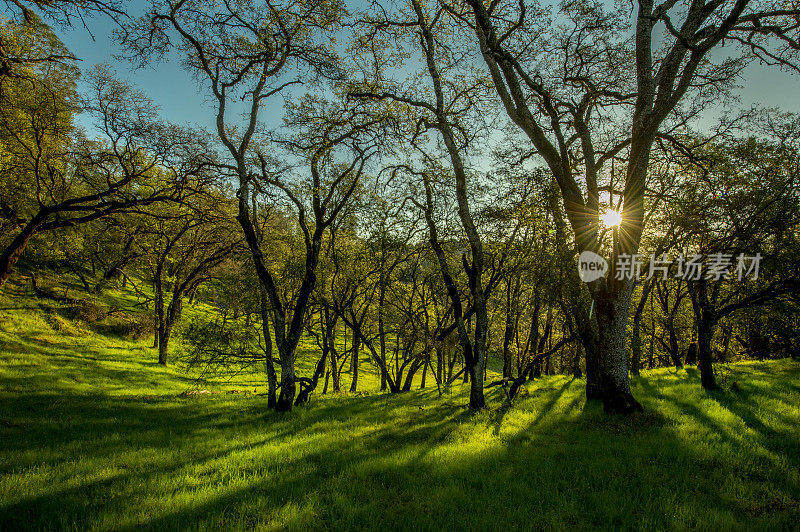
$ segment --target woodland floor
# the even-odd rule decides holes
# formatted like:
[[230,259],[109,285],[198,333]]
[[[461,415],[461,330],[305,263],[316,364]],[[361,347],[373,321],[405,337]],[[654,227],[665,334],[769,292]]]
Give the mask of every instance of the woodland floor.
[[[627,418],[605,416],[599,406],[584,402],[584,381],[565,376],[545,377],[530,383],[512,407],[503,406],[502,390],[492,388],[486,411],[472,413],[466,409],[466,386],[456,385],[440,398],[435,387],[397,395],[378,393],[375,374],[363,374],[364,395],[313,395],[310,404],[283,415],[266,410],[264,397],[253,393],[253,376],[199,380],[175,367],[159,367],[148,339],[132,340],[98,332],[61,316],[56,308],[27,296],[19,286],[0,296],[0,530],[35,529],[332,529],[336,530],[535,529],[794,529],[800,522],[800,364],[794,361],[731,364],[718,368],[722,391],[704,393],[695,370],[655,370],[633,379],[634,392],[646,413]],[[199,389],[216,393],[187,395],[183,392]]]

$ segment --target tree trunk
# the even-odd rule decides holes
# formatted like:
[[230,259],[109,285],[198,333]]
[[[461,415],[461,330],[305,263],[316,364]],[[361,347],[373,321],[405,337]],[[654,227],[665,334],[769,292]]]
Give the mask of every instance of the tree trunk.
[[590,303],[590,311],[586,311],[585,303],[578,303],[574,308],[574,315],[580,343],[583,349],[585,358],[586,382],[586,396],[587,400],[602,400],[602,385],[598,344],[597,322],[593,314],[594,310],[594,303]]
[[424,355],[422,357],[412,361],[407,372],[406,377],[401,391],[410,391],[411,387],[413,383],[413,379],[416,373],[420,367],[425,365],[425,360]]
[[676,314],[680,304],[680,299],[678,296],[674,306],[669,313],[665,326],[667,330],[669,338],[669,353],[671,361],[674,367],[678,368],[682,368],[683,364],[681,360],[680,348],[674,323]]
[[656,341],[655,314],[653,308],[653,302],[651,297],[651,324],[650,322],[651,330],[649,348],[648,369],[652,370],[655,366],[654,357],[654,353]]
[[427,370],[430,363],[430,353],[426,353],[425,357],[425,361],[423,364],[423,373],[422,373],[420,389],[425,389],[426,385]]
[[159,330],[159,346],[158,344],[159,354],[158,363],[164,366],[167,366],[168,351],[169,333],[164,329]]
[[279,348],[280,354],[281,377],[280,392],[276,405],[276,411],[281,412],[290,411],[293,404],[296,391],[296,381],[294,363],[294,349],[289,350],[286,346]]
[[[385,294],[385,283],[383,275],[383,255],[381,261],[381,268],[378,308],[378,327],[380,354],[380,358],[383,366],[386,366],[386,348],[385,327],[384,316]],[[387,388],[387,376],[385,372],[381,372],[381,383],[380,390],[384,392]]]
[[159,328],[159,322],[158,315],[154,313],[153,320],[154,330],[153,339],[154,339],[152,347],[153,349],[158,348],[160,331]]
[[600,352],[600,369],[602,377],[604,409],[610,413],[621,413],[625,414],[637,411],[642,411],[642,407],[633,396],[630,389],[626,351],[626,330],[632,287],[632,280],[623,281],[618,290],[600,295],[597,300],[597,315],[599,339],[598,345]]
[[349,321],[342,313],[340,315],[348,326],[354,331],[354,334],[358,335],[359,344],[367,348],[372,358],[372,360],[377,366],[386,379],[388,388],[391,393],[395,393],[400,391],[399,384],[392,379],[388,372],[388,369],[381,359],[379,351],[374,344],[363,332],[354,312],[350,309],[350,317]]
[[437,369],[436,367],[437,374],[437,378],[438,382],[442,382],[444,378],[445,374],[445,365],[444,354],[443,350],[441,346],[437,344],[436,348],[437,364]]
[[671,360],[675,368],[679,369],[683,367],[683,362],[682,364],[679,345],[674,325],[673,319],[670,319],[667,325],[670,339],[670,354]]
[[521,364],[518,368],[518,376],[521,376],[524,369],[528,364],[528,359],[529,351],[533,350],[533,356],[535,356],[538,348],[539,328],[539,316],[541,304],[537,292],[534,295],[534,306],[531,315],[531,320],[529,333],[524,354],[521,360]]
[[573,376],[576,378],[582,378],[582,373],[580,363],[582,352],[582,345],[581,341],[576,342],[575,354],[573,360],[572,368]]
[[701,384],[704,389],[708,390],[712,390],[717,388],[713,367],[712,358],[711,343],[713,336],[713,321],[708,319],[698,320],[698,362],[701,378]]
[[166,366],[168,358],[168,347],[174,325],[179,320],[182,313],[183,303],[182,299],[183,295],[183,291],[175,291],[165,314],[163,311],[159,313],[159,336],[158,340],[159,356],[159,364]]
[[[327,359],[327,354],[323,352],[323,354],[318,362],[311,379],[307,380],[304,387],[301,387],[301,391],[297,395],[294,405],[298,406],[308,401],[311,393],[315,390],[320,378],[325,370]],[[297,380],[293,378],[293,382]]]
[[603,389],[602,374],[600,370],[600,357],[599,340],[597,332],[588,325],[582,332],[581,339],[585,354],[586,382],[586,396],[587,400],[603,400]]
[[[536,348],[535,356],[545,351],[548,339],[552,333],[553,319],[554,317],[553,312],[554,306],[550,303],[546,317],[545,328],[543,333]],[[534,365],[533,374],[533,378],[539,378],[542,374],[542,366],[544,361],[540,359],[536,359],[538,360]]]
[[260,291],[260,307],[262,323],[262,332],[264,339],[265,363],[267,375],[268,387],[268,402],[267,404],[268,408],[275,408],[277,403],[277,377],[274,365],[273,356],[273,345],[269,325],[269,318],[268,297],[262,288]]
[[690,296],[695,316],[697,339],[697,355],[702,387],[707,390],[712,390],[717,388],[712,362],[711,342],[713,338],[717,317],[714,312],[712,303],[709,299],[708,288],[706,278],[689,284]]
[[357,334],[354,330],[353,332],[352,345],[352,357],[351,361],[352,379],[350,388],[350,392],[357,392],[358,375],[359,361],[359,356],[360,340]]
[[687,349],[685,360],[686,365],[697,365],[697,345],[695,340],[693,340]]
[[161,269],[160,266],[154,279],[155,289],[154,307],[155,313],[155,324],[156,328],[153,348],[158,347],[159,351],[158,361],[162,365],[167,365],[167,347],[164,343],[166,320],[164,304],[163,286],[161,278]]
[[340,377],[338,369],[338,353],[335,344],[336,337],[335,332],[337,319],[334,314],[333,317],[326,308],[325,312],[326,320],[329,323],[328,328],[327,339],[329,346],[330,369],[332,382],[333,392],[338,394],[340,391]]
[[641,357],[641,347],[640,324],[641,316],[635,316],[634,318],[631,339],[631,373],[634,375],[640,375]]
[[503,372],[502,374],[504,378],[512,376],[512,363],[510,349],[510,345],[515,331],[515,327],[512,304],[512,296],[511,281],[506,281],[506,305],[505,326],[503,342]]
[[35,234],[44,217],[37,214],[30,222],[25,225],[20,233],[14,238],[0,255],[0,289],[10,277],[14,267],[31,239]]
[[337,356],[336,347],[332,346],[330,351],[328,354],[331,360],[331,383],[333,387],[333,393],[338,393],[343,390],[341,390],[339,375],[339,357]]
[[652,279],[648,279],[643,286],[641,296],[635,311],[633,319],[633,327],[631,341],[631,373],[639,376],[641,364],[641,338],[640,331],[642,315],[653,285]]

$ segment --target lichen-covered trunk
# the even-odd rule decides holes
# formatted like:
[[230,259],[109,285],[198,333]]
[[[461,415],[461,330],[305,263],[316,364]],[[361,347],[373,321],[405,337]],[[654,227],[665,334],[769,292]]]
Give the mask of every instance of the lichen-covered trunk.
[[607,412],[624,414],[642,410],[641,406],[631,393],[628,371],[628,363],[626,351],[626,329],[631,296],[632,283],[623,281],[615,291],[603,294],[597,299],[598,345],[600,357],[600,367],[604,408]]

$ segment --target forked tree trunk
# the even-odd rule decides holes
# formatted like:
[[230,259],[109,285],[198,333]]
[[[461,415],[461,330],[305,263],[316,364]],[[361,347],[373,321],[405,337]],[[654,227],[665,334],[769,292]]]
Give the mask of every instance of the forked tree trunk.
[[325,367],[327,362],[327,353],[323,353],[310,380],[306,379],[305,385],[297,395],[294,405],[298,406],[308,401],[312,392],[316,389],[320,378],[325,371]]
[[402,387],[402,391],[410,391],[413,383],[413,379],[416,373],[421,366],[425,366],[425,359],[423,354],[423,357],[415,360],[410,364]]

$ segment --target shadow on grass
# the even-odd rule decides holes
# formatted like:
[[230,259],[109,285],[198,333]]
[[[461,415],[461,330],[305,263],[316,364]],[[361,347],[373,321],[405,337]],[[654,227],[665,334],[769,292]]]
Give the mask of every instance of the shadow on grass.
[[[319,399],[284,416],[265,410],[264,398],[217,396],[191,398],[157,397],[148,402],[142,398],[74,395],[0,395],[1,416],[20,423],[2,429],[3,477],[15,477],[20,487],[13,501],[0,503],[0,529],[77,528],[219,529],[288,528],[372,529],[511,528],[736,528],[745,524],[760,528],[788,528],[797,513],[792,504],[800,495],[780,464],[769,463],[766,477],[747,477],[747,450],[709,459],[708,441],[676,433],[676,419],[653,408],[660,400],[676,405],[681,420],[691,419],[705,431],[719,433],[731,444],[740,444],[727,427],[682,397],[680,387],[668,394],[643,377],[635,381],[649,410],[635,417],[606,417],[600,405],[584,404],[582,380],[538,381],[530,396],[488,412],[471,413],[463,406],[464,395],[440,399],[432,392]],[[756,416],[748,427],[768,428],[741,398],[721,397],[719,402],[742,418]],[[765,513],[774,493],[783,493],[783,506]],[[680,386],[690,377],[677,377]]]

